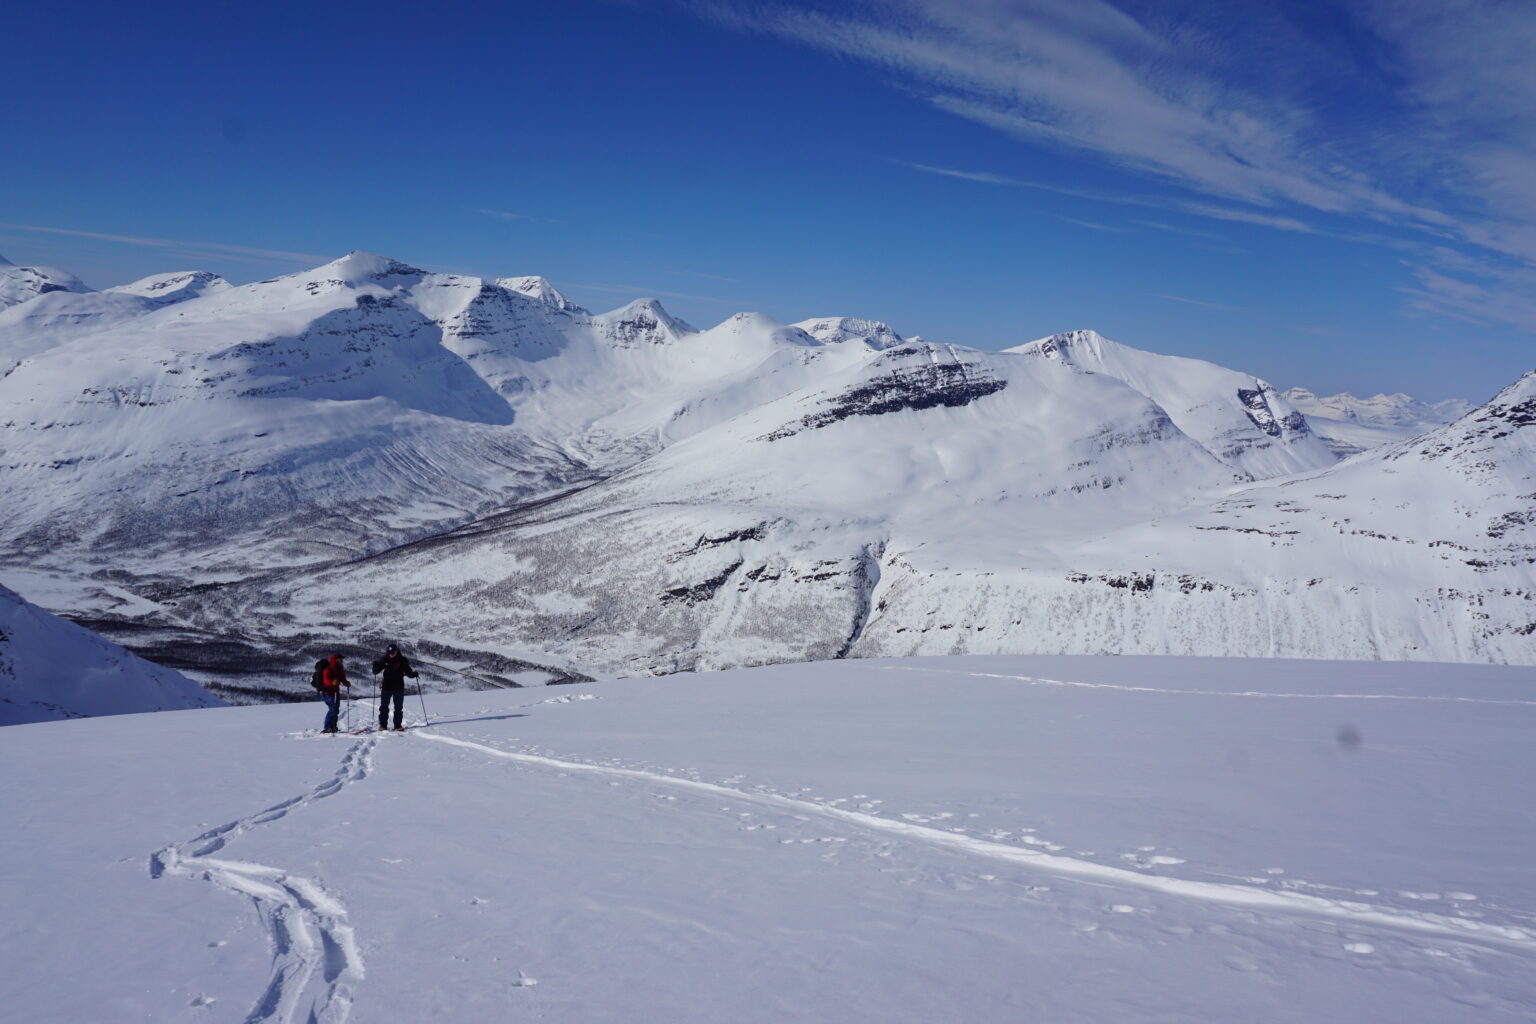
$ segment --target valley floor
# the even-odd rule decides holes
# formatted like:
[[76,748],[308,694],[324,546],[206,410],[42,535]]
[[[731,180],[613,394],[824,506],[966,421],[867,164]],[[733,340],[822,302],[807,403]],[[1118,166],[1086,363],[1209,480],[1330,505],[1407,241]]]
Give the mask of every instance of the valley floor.
[[808,664],[528,690],[428,695],[433,724],[403,733],[318,736],[319,707],[307,704],[157,713],[6,728],[0,746],[4,820],[0,867],[8,924],[0,943],[0,1003],[12,1021],[212,1021],[887,1022],[1530,1022],[1536,1015],[1535,746],[1536,670],[1479,666],[1158,658],[969,657]]

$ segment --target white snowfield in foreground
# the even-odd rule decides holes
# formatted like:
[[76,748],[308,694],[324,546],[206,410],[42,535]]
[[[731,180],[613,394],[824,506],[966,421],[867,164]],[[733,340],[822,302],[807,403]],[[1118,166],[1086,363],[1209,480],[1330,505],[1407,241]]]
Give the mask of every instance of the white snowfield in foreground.
[[6,828],[0,846],[7,924],[0,941],[0,1003],[11,1021],[898,1022],[1529,1022],[1536,1013],[1536,802],[1530,790],[1536,671],[1503,667],[1160,658],[977,657],[834,662],[521,691],[428,696],[435,724],[402,734],[317,737],[318,704],[225,709],[10,727],[0,748]]

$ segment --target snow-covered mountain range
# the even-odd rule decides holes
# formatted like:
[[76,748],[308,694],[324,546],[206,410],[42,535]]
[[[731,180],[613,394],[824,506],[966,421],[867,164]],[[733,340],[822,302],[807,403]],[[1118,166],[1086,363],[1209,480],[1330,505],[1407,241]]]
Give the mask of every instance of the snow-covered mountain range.
[[1345,461],[1298,404],[1260,379],[1200,361],[1151,354],[1078,330],[996,353],[905,338],[881,322],[830,316],[787,325],[747,312],[700,331],[648,300],[592,315],[537,276],[489,280],[429,272],[356,252],[317,269],[238,287],[206,274],[165,275],[104,292],[47,291],[0,311],[0,485],[19,496],[0,528],[0,579],[115,636],[215,640],[294,659],[314,645],[396,638],[439,645],[444,669],[493,685],[581,673],[639,673],[840,656],[1003,652],[1158,653],[1536,662],[1536,437],[1531,376],[1458,421]]
[[1423,402],[1401,393],[1391,395],[1379,394],[1372,398],[1360,399],[1346,392],[1321,398],[1306,388],[1293,387],[1282,393],[1285,399],[1306,416],[1314,432],[1338,455],[1347,456],[1384,444],[1405,439],[1455,420],[1472,409],[1472,404],[1462,399],[1448,399],[1433,404]]

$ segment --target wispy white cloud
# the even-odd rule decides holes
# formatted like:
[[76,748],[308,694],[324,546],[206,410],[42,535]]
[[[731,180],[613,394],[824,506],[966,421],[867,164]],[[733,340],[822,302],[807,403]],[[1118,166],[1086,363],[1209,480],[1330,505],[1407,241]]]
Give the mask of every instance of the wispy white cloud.
[[215,258],[269,261],[300,264],[308,266],[326,262],[334,257],[329,256],[209,242],[176,240],[137,236],[131,236],[34,225],[0,224],[0,229],[76,237],[167,250],[179,255],[195,258]]
[[534,223],[547,223],[556,224],[561,222],[553,219],[521,213],[482,208],[477,209],[477,213],[499,219],[513,221],[522,221]]
[[[1536,272],[1526,267],[1491,273],[1481,270],[1475,274],[1454,275],[1428,265],[1416,265],[1411,268],[1417,282],[1417,287],[1405,287],[1401,290],[1411,297],[1409,308],[1476,324],[1510,326],[1528,329],[1536,322]],[[1536,356],[1530,362],[1536,366]]]
[[1169,294],[1157,294],[1153,297],[1171,301],[1208,308],[1229,311],[1240,311],[1242,307],[1207,301],[1188,298]]
[[1134,233],[1134,229],[1100,224],[1069,217],[1062,216],[1057,218],[1070,224],[1098,232],[1121,233]]
[[[1247,4],[1235,14],[1225,5],[1112,3],[1107,0],[863,0],[835,10],[803,0],[675,0],[703,16],[738,30],[768,33],[880,68],[937,108],[1034,145],[1087,153],[1140,176],[1160,197],[1172,187],[1201,195],[1181,202],[1064,188],[1003,175],[910,164],[929,173],[1114,202],[1178,209],[1193,215],[1412,251],[1452,243],[1484,262],[1481,282],[1464,278],[1509,321],[1525,304],[1493,298],[1504,283],[1500,260],[1536,267],[1536,76],[1529,70],[1536,47],[1536,4],[1506,0],[1353,0],[1328,6],[1335,25],[1320,35],[1285,5]],[[1429,294],[1450,294],[1439,279]]]

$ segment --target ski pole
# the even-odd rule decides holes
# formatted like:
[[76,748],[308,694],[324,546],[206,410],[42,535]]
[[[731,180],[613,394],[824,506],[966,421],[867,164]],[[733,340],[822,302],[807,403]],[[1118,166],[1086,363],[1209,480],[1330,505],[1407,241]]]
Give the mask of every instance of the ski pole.
[[418,697],[421,702],[423,712],[424,724],[430,725],[430,720],[424,700],[423,691],[423,685],[420,679],[418,679]]

